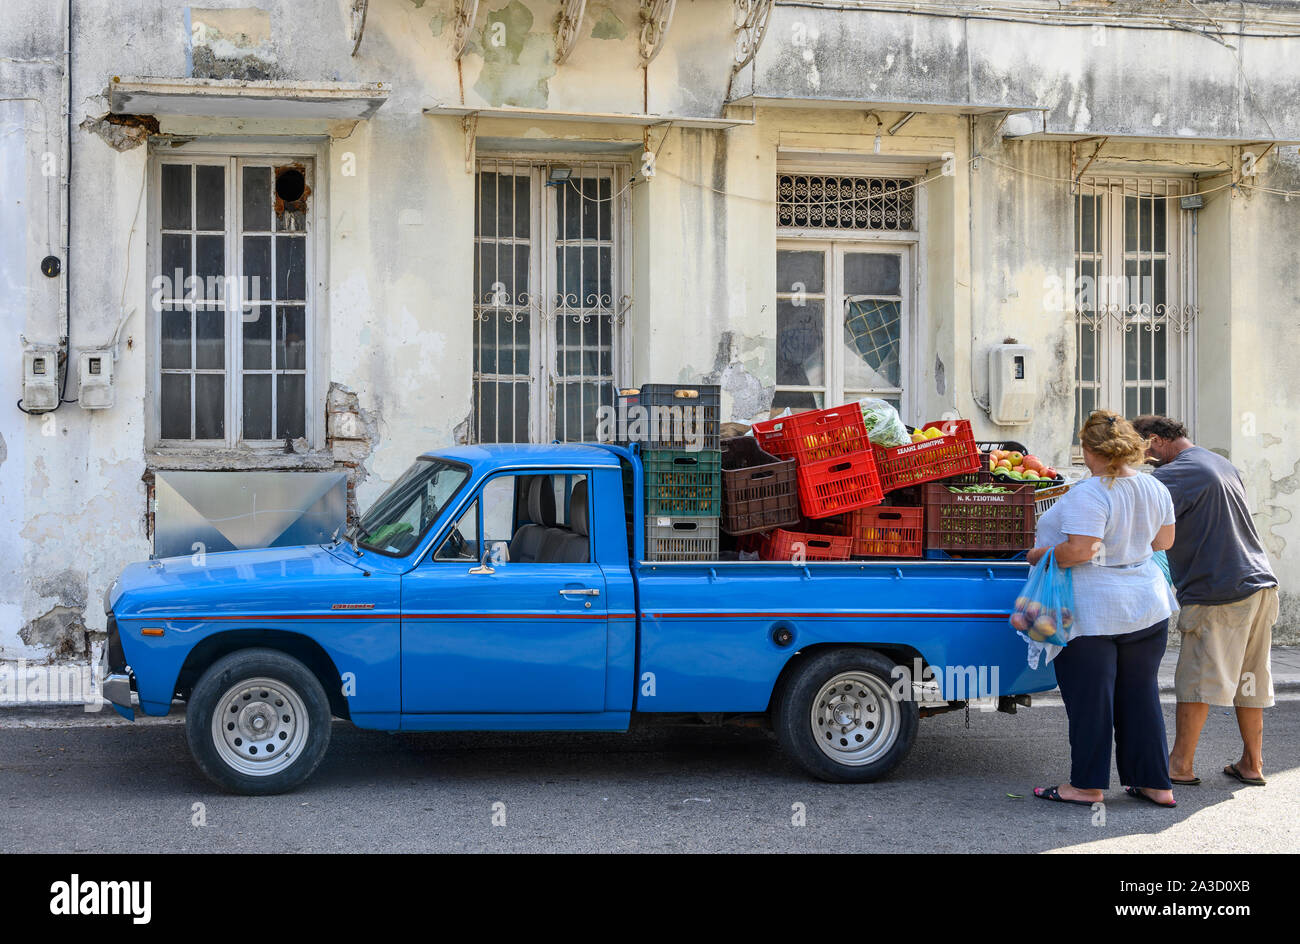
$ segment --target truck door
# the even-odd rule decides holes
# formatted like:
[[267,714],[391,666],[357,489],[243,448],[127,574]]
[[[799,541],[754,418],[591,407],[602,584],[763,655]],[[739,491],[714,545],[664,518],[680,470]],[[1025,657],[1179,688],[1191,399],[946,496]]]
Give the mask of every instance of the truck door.
[[[559,470],[539,473],[501,473],[487,480],[453,526],[419,565],[402,578],[402,709],[404,713],[487,713],[502,714],[598,712],[604,709],[608,618],[604,575],[594,560],[587,511],[588,473]],[[485,549],[491,552],[487,565],[481,563]]]

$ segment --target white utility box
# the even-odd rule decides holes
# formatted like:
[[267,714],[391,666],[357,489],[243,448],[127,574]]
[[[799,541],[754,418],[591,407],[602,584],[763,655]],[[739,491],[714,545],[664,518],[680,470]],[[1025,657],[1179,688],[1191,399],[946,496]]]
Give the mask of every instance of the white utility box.
[[1029,345],[1005,343],[994,346],[990,351],[989,370],[989,412],[992,422],[1001,425],[1023,425],[1032,421],[1035,402],[1039,395],[1035,376],[1033,350]]
[[78,402],[83,409],[92,410],[112,408],[114,401],[113,378],[113,356],[111,350],[90,350],[79,352],[78,389]]
[[56,409],[59,403],[58,372],[58,349],[53,346],[31,345],[24,351],[22,402],[23,408],[32,413],[44,412]]

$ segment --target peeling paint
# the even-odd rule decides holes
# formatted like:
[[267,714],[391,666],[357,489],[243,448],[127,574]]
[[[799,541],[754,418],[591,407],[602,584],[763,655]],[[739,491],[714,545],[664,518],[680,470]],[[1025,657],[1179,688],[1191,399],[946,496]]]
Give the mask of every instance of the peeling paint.
[[489,12],[477,39],[476,50],[483,59],[483,67],[473,90],[491,104],[539,108],[547,107],[549,96],[549,80],[557,71],[553,60],[554,40],[549,32],[529,32],[535,20],[532,12],[518,0],[513,0],[498,11]]
[[591,11],[596,20],[590,34],[591,39],[604,40],[624,40],[628,34],[627,27],[610,6],[604,6],[597,16],[595,9]]
[[130,150],[146,143],[150,135],[159,134],[159,121],[150,115],[106,114],[99,118],[86,117],[78,126],[81,130],[98,135],[115,150],[121,152]]
[[53,660],[84,658],[90,651],[88,632],[84,622],[84,609],[62,606],[55,606],[21,628],[18,636],[26,645],[48,649]]

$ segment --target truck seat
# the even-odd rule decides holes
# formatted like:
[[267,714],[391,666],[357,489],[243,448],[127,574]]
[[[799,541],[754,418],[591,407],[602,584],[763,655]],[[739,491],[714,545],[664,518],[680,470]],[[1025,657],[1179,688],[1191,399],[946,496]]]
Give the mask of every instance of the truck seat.
[[543,546],[551,532],[564,533],[555,528],[556,516],[554,490],[549,475],[534,475],[528,487],[528,511],[529,523],[520,526],[512,538],[509,547],[509,557],[510,561],[533,562],[540,560]]
[[560,549],[560,561],[568,563],[586,563],[590,559],[589,548],[587,484],[585,479],[576,483],[572,490],[570,500],[570,524],[571,530]]

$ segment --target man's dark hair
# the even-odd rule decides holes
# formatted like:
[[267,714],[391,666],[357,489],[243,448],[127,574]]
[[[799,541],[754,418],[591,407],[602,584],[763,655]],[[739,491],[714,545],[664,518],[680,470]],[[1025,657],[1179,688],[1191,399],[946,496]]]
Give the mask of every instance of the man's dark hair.
[[1167,417],[1156,415],[1142,415],[1133,420],[1132,424],[1138,433],[1144,437],[1157,436],[1166,440],[1175,440],[1186,437],[1188,433],[1186,426],[1180,422]]

